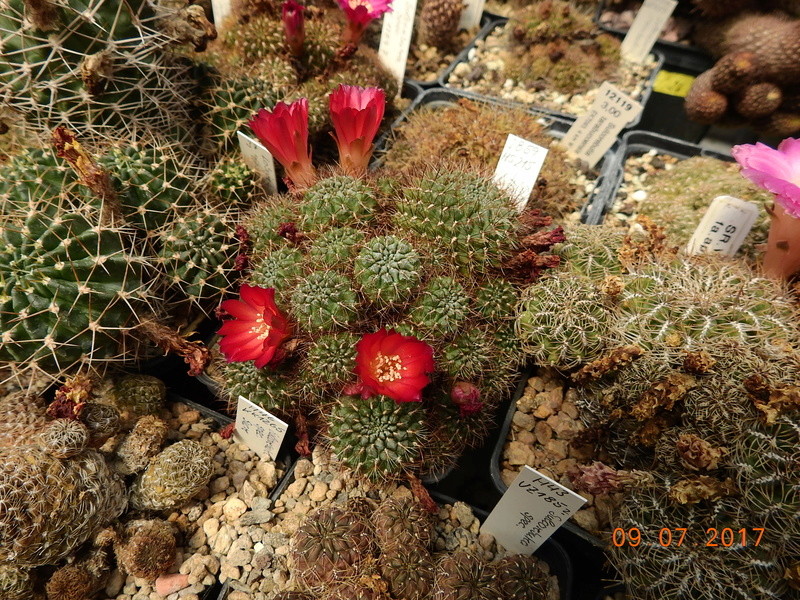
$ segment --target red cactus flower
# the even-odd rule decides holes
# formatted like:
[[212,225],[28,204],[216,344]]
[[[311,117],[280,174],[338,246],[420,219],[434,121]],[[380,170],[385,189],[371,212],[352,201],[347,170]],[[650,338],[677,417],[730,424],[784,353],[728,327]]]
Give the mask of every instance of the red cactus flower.
[[233,299],[224,301],[220,307],[234,318],[226,321],[218,331],[223,338],[220,343],[220,349],[228,362],[241,362],[254,360],[256,368],[279,362],[285,354],[280,350],[281,344],[292,335],[292,327],[287,318],[274,302],[275,289],[245,285],[240,288],[240,300]]
[[480,391],[478,387],[473,384],[462,381],[457,381],[451,390],[451,399],[459,408],[459,413],[462,418],[478,413],[482,410],[483,404],[480,399]]
[[282,19],[286,41],[292,55],[298,57],[303,56],[303,47],[305,39],[304,14],[304,6],[292,0],[287,0],[282,5]]
[[371,21],[392,10],[390,6],[392,0],[337,0],[340,6],[344,12],[348,21],[348,25],[343,34],[343,40],[345,43],[358,44],[367,26]]
[[340,166],[346,171],[354,175],[365,174],[373,149],[372,142],[377,132],[383,117],[385,108],[385,93],[382,89],[373,87],[369,88],[341,84],[329,95],[329,105],[331,118],[335,131],[335,138],[338,146]]
[[375,333],[364,335],[356,345],[356,363],[355,372],[365,389],[373,393],[387,396],[399,402],[421,401],[421,391],[430,381],[427,373],[434,371],[433,349],[427,344],[411,336],[404,336],[394,331],[383,328]]
[[278,102],[272,111],[261,109],[248,124],[259,139],[285,169],[288,177],[296,186],[307,187],[313,184],[316,179],[316,173],[312,163],[308,143],[308,99],[302,98],[290,104]]

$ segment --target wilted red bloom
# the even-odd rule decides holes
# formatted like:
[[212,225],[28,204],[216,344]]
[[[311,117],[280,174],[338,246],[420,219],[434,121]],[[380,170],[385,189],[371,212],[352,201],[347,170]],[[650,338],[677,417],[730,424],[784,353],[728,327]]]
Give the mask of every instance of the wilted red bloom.
[[385,93],[382,89],[374,87],[368,88],[341,84],[329,95],[329,104],[331,119],[336,133],[335,138],[338,146],[340,166],[349,173],[356,175],[365,173],[373,150],[372,142],[383,118],[385,106]]
[[303,55],[303,47],[305,38],[304,17],[304,6],[292,0],[287,0],[282,5],[282,19],[286,41],[292,55],[299,57]]
[[461,418],[478,413],[482,410],[483,404],[480,400],[480,391],[477,386],[468,382],[459,381],[454,384],[450,394],[452,400],[459,408]]
[[302,98],[289,104],[279,101],[271,112],[262,108],[248,124],[259,139],[281,165],[285,168],[287,175],[295,185],[305,187],[312,185],[316,179],[316,173],[311,161],[308,143],[308,99]]
[[337,0],[340,6],[344,12],[348,21],[348,26],[343,35],[343,41],[346,43],[358,44],[367,26],[372,20],[377,18],[386,12],[392,11],[390,5],[392,0]]
[[433,349],[427,344],[411,336],[404,336],[394,331],[383,328],[375,333],[364,335],[356,345],[357,354],[355,371],[366,391],[387,396],[399,402],[421,401],[421,391],[430,381],[427,373],[434,371]]
[[268,364],[277,362],[282,359],[284,354],[280,349],[281,344],[292,335],[292,327],[287,318],[274,302],[275,288],[264,288],[246,285],[240,288],[240,300],[228,300],[221,303],[221,308],[234,318],[224,323],[218,332],[223,338],[220,343],[220,349],[228,362],[241,362],[254,360],[256,368],[261,368]]

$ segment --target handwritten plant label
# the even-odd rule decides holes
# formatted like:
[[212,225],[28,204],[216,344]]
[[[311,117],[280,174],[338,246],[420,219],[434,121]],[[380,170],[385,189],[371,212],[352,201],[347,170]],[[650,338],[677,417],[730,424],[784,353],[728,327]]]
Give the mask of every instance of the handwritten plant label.
[[462,12],[459,24],[459,29],[469,29],[477,27],[480,23],[486,0],[466,0],[465,7]]
[[531,554],[543,543],[586,502],[584,498],[531,468],[525,465],[522,470],[495,507],[481,527],[481,531],[489,533],[509,551],[522,554]]
[[496,185],[508,192],[515,201],[520,212],[525,208],[535,185],[547,154],[549,150],[513,134],[509,134],[497,165],[493,180]]
[[232,13],[232,5],[231,0],[212,0],[212,13],[215,27],[220,30],[225,20]]
[[644,62],[678,3],[677,0],[645,0],[638,12],[630,28],[621,45],[621,53],[624,59],[634,62],[640,63]]
[[728,256],[732,256],[738,251],[759,215],[759,207],[755,204],[730,196],[718,196],[712,202],[694,233],[687,246],[687,252],[691,254],[706,254],[717,253]]
[[577,119],[566,134],[561,143],[567,150],[572,152],[580,159],[588,163],[589,167],[594,167],[613,144],[624,127],[639,115],[643,109],[642,105],[610,83],[605,81],[599,89],[597,96],[588,111]]
[[260,175],[264,181],[267,191],[272,194],[277,194],[277,181],[275,169],[274,160],[270,152],[258,141],[240,132],[236,132],[239,142],[243,160],[249,168]]
[[398,84],[402,86],[414,25],[417,0],[394,0],[392,4],[392,11],[384,14],[378,54],[380,59],[383,64],[397,80]]
[[276,459],[289,425],[267,411],[240,395],[238,400],[234,436],[238,442],[245,444],[262,458],[269,456],[272,460]]

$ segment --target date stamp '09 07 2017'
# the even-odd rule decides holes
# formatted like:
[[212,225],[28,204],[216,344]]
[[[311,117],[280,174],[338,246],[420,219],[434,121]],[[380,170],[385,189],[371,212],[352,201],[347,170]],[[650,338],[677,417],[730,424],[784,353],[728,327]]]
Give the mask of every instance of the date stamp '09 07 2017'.
[[636,547],[645,542],[656,542],[664,548],[673,547],[679,547],[685,545],[711,547],[722,547],[727,548],[735,546],[759,546],[766,530],[758,527],[737,529],[725,528],[720,529],[712,527],[706,529],[704,533],[704,539],[700,541],[693,541],[687,540],[687,528],[661,528],[654,540],[646,540],[639,528],[633,527],[628,529],[615,528],[612,533],[612,542],[615,547],[629,546]]

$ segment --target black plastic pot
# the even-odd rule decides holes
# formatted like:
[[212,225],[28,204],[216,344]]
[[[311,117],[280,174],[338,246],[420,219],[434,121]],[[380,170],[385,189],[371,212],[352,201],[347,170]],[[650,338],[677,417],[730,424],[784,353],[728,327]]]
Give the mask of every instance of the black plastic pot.
[[[451,88],[445,89],[440,88],[426,91],[415,100],[393,123],[390,131],[383,135],[378,142],[374,160],[371,168],[378,168],[382,163],[383,154],[391,147],[393,132],[406,121],[411,113],[424,106],[451,106],[460,99],[467,99],[500,107],[513,107],[520,108],[519,104],[479,95],[465,91]],[[601,222],[604,213],[602,203],[597,200],[606,196],[602,190],[607,178],[613,172],[618,145],[616,143],[604,156],[596,168],[598,172],[594,190],[581,209],[581,221],[588,224],[596,224]],[[526,111],[540,118],[552,136],[556,138],[563,137],[575,120],[568,118],[559,113],[525,106]]]
[[[482,28],[476,37],[456,58],[442,75],[439,81],[440,86],[450,89],[458,89],[449,87],[448,82],[453,71],[460,63],[468,62],[470,53],[475,49],[477,41],[486,39],[496,28],[504,26],[510,20],[505,17],[499,17]],[[646,85],[645,86],[641,97],[636,99],[644,106],[646,106],[652,91],[656,76],[664,63],[664,54],[655,49],[652,53],[656,58],[657,63],[654,67]],[[514,106],[521,106],[553,114],[567,120],[573,121],[578,117],[573,114],[547,109],[512,101],[489,97],[491,99],[498,102]],[[636,119],[628,125],[626,129],[632,129],[638,125],[640,119]],[[478,94],[471,93],[474,97],[486,97]]]
[[[713,61],[707,53],[701,49],[691,44],[687,43],[670,42],[658,39],[653,48],[664,55],[666,65],[677,67],[693,68],[697,65],[709,62],[711,63],[700,71],[705,70],[710,67]],[[607,0],[600,0],[595,16],[595,21],[600,29],[604,31],[615,35],[622,38],[626,37],[627,30],[610,27],[600,23],[600,18],[609,3]],[[682,11],[680,5],[676,8],[676,12]]]
[[[533,554],[547,564],[551,574],[556,576],[559,586],[559,600],[580,600],[580,596],[573,595],[573,583],[576,579],[570,555],[561,543],[550,537]],[[432,492],[431,496],[438,504],[455,504],[458,500],[443,494]],[[222,586],[217,600],[226,600],[232,588],[226,581]],[[479,508],[471,506],[473,513],[482,523],[488,516],[488,512]],[[285,479],[290,484],[288,475]],[[293,481],[293,469],[291,478]]]
[[[423,91],[436,88],[440,86],[440,81],[445,74],[451,72],[461,53],[459,52],[451,63],[432,81],[424,81],[406,77],[403,84],[409,83],[419,88]],[[479,24],[479,29],[475,39],[480,36],[484,29],[490,26],[502,17],[486,11],[483,11]],[[473,43],[474,39],[467,44],[469,45]]]

